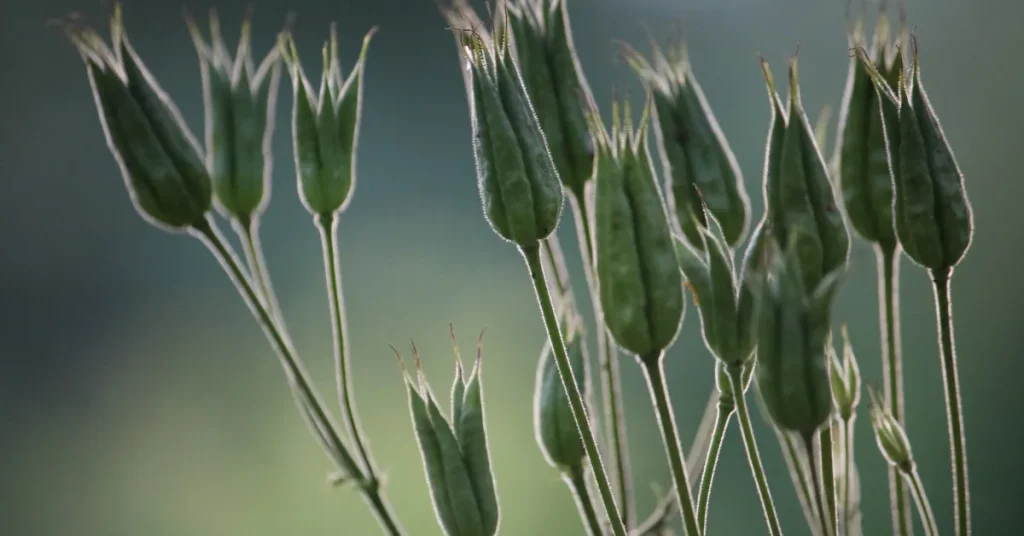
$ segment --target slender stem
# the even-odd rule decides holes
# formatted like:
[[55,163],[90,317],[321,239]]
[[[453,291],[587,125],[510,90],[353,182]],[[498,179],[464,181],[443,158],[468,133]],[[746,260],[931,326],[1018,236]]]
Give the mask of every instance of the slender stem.
[[742,379],[742,366],[730,366],[728,372],[736,404],[737,414],[749,465],[755,480],[764,515],[769,529],[769,533],[773,536],[781,536],[782,532],[774,506],[767,480],[757,446],[749,413],[745,398],[744,387]]
[[241,267],[239,262],[211,220],[203,220],[193,226],[197,237],[209,248],[229,277],[264,332],[284,367],[287,380],[295,395],[303,413],[309,420],[314,433],[320,440],[336,465],[348,475],[355,480],[385,533],[394,536],[404,534],[397,522],[391,508],[380,492],[379,487],[368,482],[336,430],[306,372],[287,339]]
[[588,418],[585,405],[572,371],[548,290],[541,260],[539,245],[519,246],[528,268],[554,355],[562,384],[569,400],[571,409],[575,420],[596,480],[607,517],[616,536],[626,536],[626,530],[617,508],[615,500]]
[[607,426],[606,441],[611,452],[612,472],[615,478],[624,523],[629,527],[633,517],[632,483],[623,404],[621,396],[620,366],[615,345],[611,341],[603,320],[597,283],[593,273],[593,247],[590,226],[590,217],[583,192],[572,192],[569,198],[574,211],[577,236],[584,267],[584,272],[591,295],[591,300],[597,332],[597,344],[602,383],[602,399],[604,403],[604,415]]
[[706,532],[706,521],[712,483],[720,451],[730,419],[734,411],[734,405],[720,402],[716,414],[716,419],[700,483],[697,502],[697,512],[698,522],[702,532]]
[[[888,409],[901,426],[905,426],[904,396],[903,389],[901,340],[899,327],[900,321],[898,283],[900,258],[898,246],[879,245],[875,247],[879,276],[880,329],[884,383],[884,394]],[[889,466],[888,477],[893,532],[894,536],[912,536],[913,530],[909,501],[904,481],[895,467]]]
[[841,531],[838,531],[837,534],[849,535],[852,516],[850,511],[851,507],[851,501],[853,477],[852,478],[853,466],[852,461],[854,457],[854,417],[852,414],[849,419],[842,421],[843,460],[842,485],[840,504],[842,515],[839,517],[837,509],[837,516],[840,522]]
[[[807,476],[801,456],[801,451],[797,446],[792,434],[772,425],[773,430],[779,443],[796,494],[807,524],[815,536],[819,536],[817,526],[817,515],[812,505],[811,493]],[[755,395],[761,414],[771,423],[767,410],[761,397]]]
[[593,505],[586,483],[585,469],[581,466],[575,466],[564,473],[563,477],[570,488],[577,504],[581,518],[585,523],[585,527],[589,536],[602,536],[602,529]]
[[952,310],[949,292],[951,269],[932,271],[937,310],[947,414],[951,447],[951,455],[955,503],[955,515],[956,535],[961,536],[969,536],[971,531],[966,450],[959,384],[957,371],[952,318]]
[[817,462],[818,457],[816,456],[813,434],[803,435],[804,446],[810,470],[811,484],[815,509],[818,515],[823,536],[829,536],[830,534],[828,518],[825,513],[825,508],[821,489],[822,487]]
[[661,355],[657,356],[645,356],[640,360],[647,380],[650,392],[660,426],[664,445],[668,456],[686,535],[691,536],[700,536],[701,534],[691,495],[684,457],[679,443],[677,430],[662,369]]
[[[245,259],[254,280],[271,313],[280,325],[284,326],[284,320],[265,261],[259,234],[259,226],[260,220],[256,217],[246,215],[237,217],[233,222],[233,227],[241,242]],[[282,334],[287,338],[287,333]]]
[[692,481],[699,481],[702,476],[718,413],[718,395],[717,388],[712,387],[702,415],[689,448],[686,450],[689,454],[686,467],[688,478]]
[[910,483],[910,488],[925,530],[926,536],[938,536],[939,532],[937,526],[936,520],[922,482],[919,473],[916,469],[912,469],[909,473],[904,475]]
[[830,418],[826,422],[819,435],[821,465],[822,473],[822,484],[824,496],[823,506],[825,507],[823,514],[826,519],[830,520],[834,535],[839,533],[836,532],[837,521],[834,462],[832,419]]
[[339,255],[336,247],[338,221],[332,212],[318,216],[316,220],[321,237],[326,280],[328,290],[334,343],[334,355],[337,389],[343,417],[346,428],[354,443],[368,480],[375,485],[378,481],[375,466],[366,446],[367,442],[359,422],[352,393],[349,358],[347,348],[344,302],[342,294]]

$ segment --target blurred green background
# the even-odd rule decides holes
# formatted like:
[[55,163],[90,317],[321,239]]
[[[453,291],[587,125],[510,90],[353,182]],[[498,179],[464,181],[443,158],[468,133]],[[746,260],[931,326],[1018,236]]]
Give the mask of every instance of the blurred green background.
[[[324,484],[329,464],[298,418],[275,359],[231,286],[199,242],[157,231],[142,222],[131,206],[102,136],[82,64],[59,31],[45,28],[46,20],[82,9],[96,25],[104,26],[104,2],[36,0],[0,6],[0,223],[0,535],[376,535],[374,520],[355,491]],[[374,24],[382,28],[370,49],[356,193],[342,220],[340,241],[358,407],[380,465],[387,469],[387,491],[411,535],[439,534],[428,499],[398,368],[387,344],[417,340],[428,376],[439,389],[449,384],[452,365],[447,323],[453,321],[466,346],[485,325],[486,397],[490,438],[503,511],[503,535],[581,534],[570,497],[535,446],[531,423],[533,374],[544,336],[526,274],[515,249],[501,242],[486,225],[476,193],[467,108],[451,36],[429,0],[331,1],[258,2],[255,21],[257,51],[266,51],[289,10],[295,10],[298,46],[314,74],[329,20],[339,24],[344,67],[353,64],[362,35]],[[1024,474],[1016,424],[1020,414],[1022,259],[1024,181],[1020,178],[1022,135],[1021,3],[1014,0],[907,0],[906,5],[921,44],[925,82],[962,167],[976,214],[976,240],[953,281],[976,535],[1024,534],[1019,483]],[[640,96],[640,88],[615,55],[614,38],[645,44],[645,24],[660,37],[681,25],[698,76],[738,157],[759,214],[761,163],[769,113],[755,53],[764,52],[778,72],[799,42],[804,101],[813,116],[823,104],[838,104],[847,67],[843,1],[839,0],[573,0],[570,5],[580,56],[600,104],[608,104],[614,86]],[[284,85],[275,136],[274,198],[263,227],[269,261],[295,340],[325,393],[332,395],[329,328],[318,238],[295,193],[289,137],[290,92]],[[930,286],[924,272],[905,261],[901,275],[909,435],[943,530],[952,528],[948,451]],[[126,26],[137,48],[195,130],[203,124],[197,61],[180,15],[182,1],[127,1]],[[639,370],[627,359],[622,366],[638,503],[644,512],[671,483]],[[848,323],[867,383],[880,387],[875,266],[870,249],[857,241],[836,320]],[[719,464],[709,522],[715,534],[763,534],[763,520],[734,426]],[[691,309],[666,367],[683,437],[693,434],[711,384],[711,359],[700,342],[697,317]],[[889,533],[884,466],[862,416],[856,440],[863,480],[866,535]],[[807,533],[774,439],[758,415],[754,415],[774,494],[787,535]],[[246,1],[218,0],[227,33],[234,38]],[[561,232],[583,295],[572,226],[563,222]],[[192,12],[203,14],[208,4],[187,1]]]

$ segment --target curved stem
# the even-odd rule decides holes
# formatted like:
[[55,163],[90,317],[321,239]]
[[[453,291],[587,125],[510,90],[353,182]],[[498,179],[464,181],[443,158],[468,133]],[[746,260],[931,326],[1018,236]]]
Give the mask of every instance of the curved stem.
[[949,284],[951,269],[932,271],[937,310],[946,404],[951,450],[955,504],[955,515],[956,535],[961,536],[969,536],[971,531],[966,450],[959,384],[956,363]]
[[588,418],[585,405],[573,375],[555,313],[548,290],[541,260],[539,245],[519,246],[529,271],[564,389],[570,402],[570,406],[594,474],[605,510],[615,536],[626,536],[626,530],[616,505],[615,500]]
[[[280,325],[284,326],[284,321],[266,264],[259,235],[259,218],[250,216],[239,216],[231,223],[241,242],[245,259],[253,279],[270,312]],[[287,338],[287,333],[282,333]]]
[[919,474],[917,470],[913,469],[910,473],[905,475],[910,484],[910,488],[915,502],[918,508],[920,517],[925,530],[926,536],[939,536],[936,520]]
[[589,536],[602,536],[601,526],[593,506],[592,500],[586,485],[585,471],[582,466],[575,466],[562,475],[572,492],[579,510],[581,518],[585,523],[585,527]]
[[716,419],[709,448],[700,482],[697,503],[697,516],[699,525],[702,531],[706,531],[706,523],[709,500],[715,471],[720,451],[729,422],[734,411],[734,406],[720,401],[716,414]]
[[826,516],[822,493],[822,487],[818,468],[813,435],[804,435],[803,438],[804,445],[810,470],[811,486],[813,492],[814,508],[818,515],[823,536],[829,536],[831,533],[827,516]]
[[748,409],[745,399],[744,386],[742,379],[742,366],[731,366],[729,370],[729,376],[736,405],[737,414],[749,465],[755,480],[764,515],[769,529],[769,533],[773,536],[781,536],[782,532],[774,506],[767,480],[758,450]]
[[602,383],[602,398],[604,405],[604,415],[607,426],[606,441],[610,451],[612,470],[617,488],[624,523],[629,527],[633,516],[632,486],[627,437],[624,418],[624,410],[621,394],[620,365],[615,347],[603,322],[603,315],[600,308],[600,299],[593,271],[593,247],[590,226],[590,217],[583,192],[570,192],[569,199],[574,212],[578,240],[584,267],[584,272],[591,295],[591,301],[595,322],[599,361]]
[[280,359],[288,382],[296,398],[303,416],[307,418],[312,430],[336,465],[350,477],[355,480],[385,533],[394,536],[399,536],[403,534],[389,505],[376,485],[369,485],[362,471],[348,452],[348,448],[343,442],[301,363],[279,326],[244,271],[212,221],[203,220],[193,225],[195,235],[207,246],[221,265],[257,321]]
[[[876,252],[878,271],[881,343],[884,383],[884,394],[888,410],[901,426],[905,426],[904,400],[902,370],[902,359],[899,324],[900,324],[898,283],[900,258],[898,246],[889,246],[877,245]],[[913,528],[905,483],[895,467],[889,466],[888,477],[893,532],[894,536],[912,536]]]
[[349,359],[347,349],[344,303],[342,298],[340,265],[336,246],[337,240],[337,218],[331,213],[321,215],[316,218],[321,237],[326,280],[328,290],[334,343],[334,356],[338,394],[346,427],[355,445],[368,481],[376,486],[378,481],[375,467],[366,447],[366,441],[359,422],[352,394]]
[[661,356],[645,356],[640,359],[648,384],[650,392],[660,426],[664,445],[672,472],[678,501],[687,536],[700,536],[701,534],[691,495],[683,454],[679,443],[677,430],[662,369]]

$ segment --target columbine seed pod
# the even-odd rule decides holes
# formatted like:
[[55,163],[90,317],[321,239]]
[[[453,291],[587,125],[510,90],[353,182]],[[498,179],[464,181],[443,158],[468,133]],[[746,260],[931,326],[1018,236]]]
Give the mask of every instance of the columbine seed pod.
[[741,242],[748,224],[749,198],[744,188],[741,170],[692,71],[684,45],[669,49],[668,59],[659,48],[654,48],[653,65],[627,45],[625,51],[626,58],[653,97],[653,121],[657,144],[664,172],[670,210],[690,244],[698,249],[704,242],[699,228],[707,225],[705,211],[719,220],[727,245],[734,247]]
[[414,426],[436,515],[445,533],[450,536],[492,536],[497,533],[500,515],[488,450],[482,399],[480,346],[478,348],[477,359],[468,380],[463,380],[461,364],[456,365],[456,377],[452,391],[452,409],[450,422],[444,418],[420,369],[418,354],[414,345],[413,354],[416,362],[418,379],[414,380],[406,375],[406,384]]
[[230,56],[221,34],[219,21],[215,11],[210,11],[210,38],[208,42],[194,21],[188,17],[187,23],[200,59],[203,83],[206,120],[207,167],[210,173],[216,200],[225,212],[241,220],[249,219],[261,213],[269,196],[272,156],[270,145],[274,124],[277,89],[280,77],[280,49],[276,47],[256,66],[253,60],[250,43],[251,33],[251,15],[247,14],[243,23],[238,48],[234,58]]
[[[534,400],[534,426],[536,439],[545,458],[549,464],[561,471],[566,473],[583,467],[586,454],[569,402],[563,389],[555,361],[550,357],[551,347],[546,342],[539,361]],[[566,349],[578,388],[585,400],[589,397],[588,362],[582,334],[577,327],[569,327],[566,334]]]
[[120,4],[115,4],[111,25],[112,40],[109,47],[93,29],[74,26],[67,27],[68,35],[79,51],[85,63],[108,147],[118,164],[135,208],[150,223],[168,230],[182,230],[203,220],[212,203],[210,178],[203,164],[199,147],[173,102],[159,86],[129,43],[122,24]]
[[[896,246],[896,239],[892,218],[892,179],[889,171],[888,156],[882,121],[879,111],[879,95],[866,66],[857,57],[850,61],[848,78],[840,111],[835,153],[838,157],[839,182],[847,214],[852,226],[862,238],[890,250]],[[890,42],[888,18],[883,14],[876,26],[874,38],[869,51],[865,51],[871,63],[885,76],[889,83],[895,85],[902,65],[895,44]],[[859,24],[850,38],[853,49],[865,49]]]
[[843,347],[843,355],[841,363],[830,343],[825,346],[829,357],[830,382],[832,391],[832,399],[841,419],[848,422],[853,416],[860,399],[860,372],[848,335],[847,329],[844,325],[842,329]]
[[842,271],[838,270],[826,275],[812,293],[806,289],[799,255],[792,246],[784,255],[774,254],[768,277],[755,279],[759,294],[759,320],[756,377],[758,387],[770,415],[778,427],[809,437],[827,420],[831,411],[831,395],[825,348],[830,328],[830,310]]
[[878,447],[888,462],[905,474],[911,473],[914,469],[914,463],[910,443],[901,425],[885,408],[872,391],[870,413]]
[[756,330],[755,299],[749,280],[743,279],[738,281],[731,253],[723,231],[716,218],[708,212],[704,220],[707,226],[699,225],[703,251],[698,251],[679,236],[675,236],[675,249],[680,268],[687,279],[687,286],[691,291],[701,319],[702,331],[706,345],[716,357],[728,366],[740,366],[747,361],[754,349],[754,334]]
[[815,289],[826,274],[845,267],[850,246],[849,234],[837,205],[836,197],[829,179],[826,165],[818,148],[813,131],[801,104],[797,75],[796,59],[791,60],[789,71],[790,92],[788,111],[783,109],[766,62],[761,59],[768,88],[773,114],[766,151],[764,181],[767,228],[784,251],[788,251],[792,242],[800,259],[799,266],[807,289]]
[[507,4],[508,24],[524,84],[543,131],[551,155],[563,185],[576,197],[578,202],[583,202],[585,184],[592,176],[594,151],[585,116],[587,110],[594,109],[593,97],[580,66],[573,42],[565,0],[515,0]]
[[293,141],[300,198],[310,213],[319,216],[330,215],[345,209],[355,185],[355,172],[366,56],[369,44],[376,28],[371,29],[365,37],[358,61],[347,79],[343,79],[338,58],[336,26],[332,25],[330,42],[323,47],[323,71],[319,92],[315,92],[303,71],[291,36],[282,37],[280,46],[289,50],[281,52],[288,63],[294,89],[293,122]]
[[650,104],[648,99],[638,130],[631,130],[628,102],[620,122],[616,105],[614,125],[610,136],[597,116],[591,116],[593,137],[596,141],[594,238],[596,275],[604,320],[616,342],[626,350],[643,359],[657,358],[674,340],[683,318],[685,302],[682,293],[682,282],[665,207],[652,169],[646,142],[646,133]]

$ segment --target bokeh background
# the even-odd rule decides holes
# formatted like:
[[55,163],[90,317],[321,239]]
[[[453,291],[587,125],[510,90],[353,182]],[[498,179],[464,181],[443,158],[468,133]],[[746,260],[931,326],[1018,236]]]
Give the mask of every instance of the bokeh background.
[[[369,512],[353,489],[326,486],[327,462],[296,413],[275,358],[231,286],[198,241],[161,232],[143,223],[133,209],[103,139],[81,61],[61,33],[45,22],[78,10],[103,27],[107,6],[99,0],[6,2],[0,8],[0,413],[0,534],[7,536],[92,535],[358,535],[378,533]],[[430,0],[257,2],[256,50],[266,51],[290,9],[295,11],[298,46],[310,72],[316,72],[329,21],[338,21],[344,67],[352,65],[364,32],[381,25],[369,54],[358,188],[342,222],[340,241],[356,393],[365,429],[387,477],[387,491],[411,535],[439,534],[428,499],[398,367],[387,345],[419,344],[427,376],[440,388],[451,380],[450,320],[467,345],[485,325],[486,397],[490,438],[503,510],[503,535],[582,534],[567,490],[542,459],[533,439],[531,399],[536,362],[544,337],[524,268],[514,248],[501,242],[486,225],[476,193],[467,108],[452,38]],[[1019,482],[1024,477],[1019,438],[1022,259],[1024,181],[1020,180],[1023,114],[1020,50],[1024,5],[1014,0],[907,0],[906,6],[921,42],[924,77],[964,173],[976,214],[975,242],[953,281],[976,535],[1024,534]],[[614,39],[625,39],[647,49],[645,24],[659,38],[681,26],[696,72],[738,157],[759,214],[761,162],[769,112],[755,53],[764,52],[778,72],[799,42],[804,101],[812,115],[825,104],[838,104],[848,64],[842,0],[573,0],[570,8],[581,60],[599,102],[608,104],[614,88],[640,95],[634,76],[615,57]],[[262,227],[270,266],[299,348],[325,393],[332,394],[329,328],[318,237],[295,192],[289,137],[290,92],[285,84],[279,106],[273,200]],[[930,285],[923,271],[905,261],[901,275],[909,436],[943,530],[953,527],[947,442]],[[181,18],[181,2],[128,0],[124,11],[136,47],[196,131],[203,124],[197,61]],[[622,367],[638,504],[645,512],[671,483],[640,372],[628,359]],[[851,274],[842,291],[836,320],[848,323],[867,383],[881,387],[874,257],[859,240],[853,249]],[[713,534],[760,534],[764,524],[734,426],[719,466],[709,518]],[[683,437],[693,434],[711,384],[712,361],[700,342],[697,317],[691,308],[666,368]],[[857,446],[864,481],[865,534],[889,534],[884,468],[864,416],[859,419]],[[772,488],[787,535],[807,533],[774,438],[755,413]],[[218,0],[226,32],[234,40],[246,1]],[[563,222],[562,233],[581,295],[585,294],[571,226]],[[203,14],[209,4],[188,1],[191,11]]]

